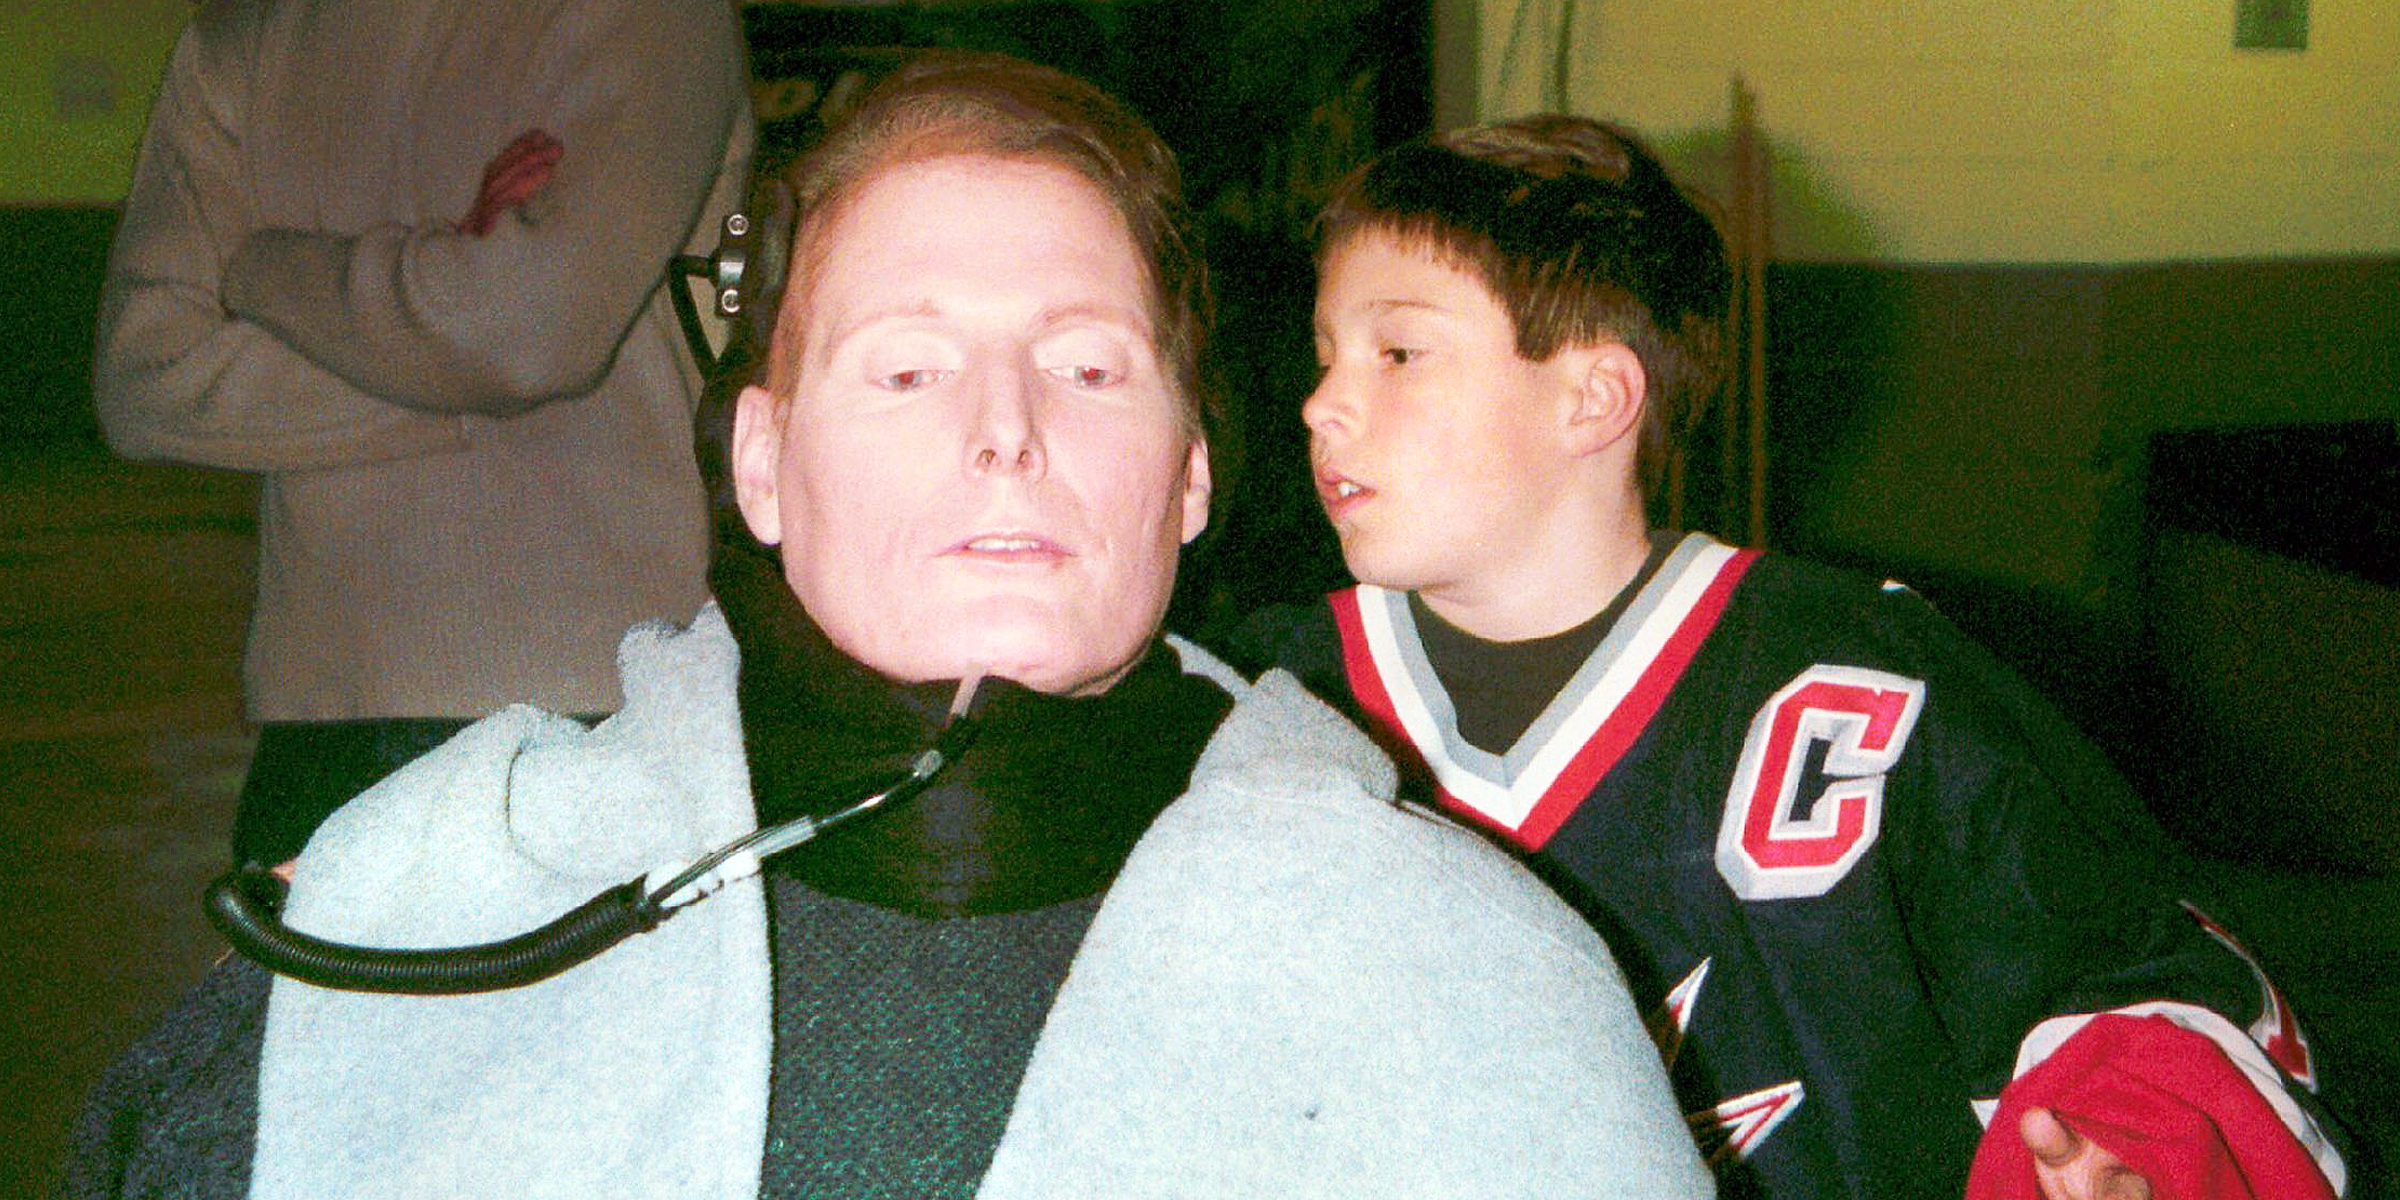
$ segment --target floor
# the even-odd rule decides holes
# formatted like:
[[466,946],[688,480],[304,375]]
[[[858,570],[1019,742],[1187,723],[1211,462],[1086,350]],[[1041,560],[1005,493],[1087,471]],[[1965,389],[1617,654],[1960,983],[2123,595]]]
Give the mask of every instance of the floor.
[[0,839],[20,866],[0,880],[0,909],[20,914],[0,949],[0,978],[11,985],[0,1005],[0,1095],[0,1200],[40,1196],[51,1188],[70,1116],[103,1066],[222,952],[195,904],[200,887],[228,863],[225,835],[251,747],[239,710],[238,663],[253,566],[253,488],[243,476],[126,464],[88,451],[0,460]]
[[[120,463],[96,451],[22,453],[0,460],[0,842],[14,846],[19,869],[0,882],[0,904],[22,916],[0,950],[0,978],[13,986],[0,1006],[0,1095],[0,1200],[40,1196],[51,1186],[68,1120],[103,1065],[222,952],[194,903],[201,885],[227,864],[224,835],[251,744],[239,715],[237,666],[252,567],[252,489],[241,476]],[[2400,1112],[2400,875],[2350,876],[2210,862],[2211,902],[2265,960],[2307,1020],[2329,1075],[2348,1078],[2362,1114]],[[2388,1176],[2359,1180],[2352,1196],[2400,1194]],[[2399,1146],[2390,1116],[2377,1116],[2380,1143]]]

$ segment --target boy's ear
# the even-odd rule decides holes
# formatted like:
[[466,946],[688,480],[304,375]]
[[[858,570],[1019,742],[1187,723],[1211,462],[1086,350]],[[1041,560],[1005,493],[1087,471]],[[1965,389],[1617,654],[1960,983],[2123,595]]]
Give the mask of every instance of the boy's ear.
[[732,431],[731,461],[736,502],[752,534],[764,545],[773,546],[780,542],[779,472],[783,438],[783,414],[769,392],[755,385],[745,387],[738,396]]
[[1624,343],[1611,341],[1562,351],[1571,359],[1571,368],[1579,379],[1567,428],[1571,451],[1580,456],[1599,452],[1636,432],[1647,397],[1647,375],[1639,356]]

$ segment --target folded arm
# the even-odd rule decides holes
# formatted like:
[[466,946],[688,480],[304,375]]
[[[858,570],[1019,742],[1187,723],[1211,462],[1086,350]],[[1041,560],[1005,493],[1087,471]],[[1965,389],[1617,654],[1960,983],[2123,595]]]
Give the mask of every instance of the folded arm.
[[209,89],[242,51],[204,17],[179,43],[159,93],[111,253],[98,325],[94,380],[97,414],[110,445],[130,458],[174,460],[241,470],[276,471],[347,465],[445,452],[465,444],[457,419],[412,411],[369,394],[302,357],[261,327],[227,314],[218,297],[225,251],[251,223],[248,193],[236,169],[238,114]]
[[[700,216],[736,120],[745,118],[744,64],[731,10],[708,4],[624,5],[611,23],[564,22],[530,76],[558,82],[525,102],[524,126],[546,131],[561,148],[549,176],[524,202],[481,223],[470,213],[352,232],[262,228],[244,236],[227,266],[224,295],[228,311],[269,331],[298,353],[367,392],[424,412],[504,415],[589,391],[604,377],[621,342]],[[690,29],[656,30],[660,22],[685,23]]]

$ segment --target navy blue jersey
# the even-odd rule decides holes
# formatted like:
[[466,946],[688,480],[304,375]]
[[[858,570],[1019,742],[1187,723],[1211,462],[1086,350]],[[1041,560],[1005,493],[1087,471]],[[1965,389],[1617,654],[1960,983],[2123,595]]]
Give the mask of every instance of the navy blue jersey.
[[2242,1070],[2339,1189],[2344,1165],[2322,1131],[2311,1052],[2281,999],[2229,935],[2173,898],[2170,848],[2099,753],[2022,683],[1903,588],[1690,535],[1677,543],[1563,689],[1505,754],[1468,744],[1425,652],[1406,595],[1364,586],[1336,594],[1288,636],[1279,659],[1380,737],[1433,800],[1523,854],[1607,939],[1644,1006],[1696,1135],[1731,1197],[1959,1197],[1987,1114],[2002,1088],[2098,1012],[2161,1016],[2212,1039]]

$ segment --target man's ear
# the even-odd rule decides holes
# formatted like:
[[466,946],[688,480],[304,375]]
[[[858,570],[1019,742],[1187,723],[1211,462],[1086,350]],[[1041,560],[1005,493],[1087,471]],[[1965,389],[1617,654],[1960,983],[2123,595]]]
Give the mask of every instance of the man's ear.
[[1191,442],[1182,499],[1182,543],[1189,545],[1208,525],[1213,486],[1206,442],[1196,438]]
[[737,504],[751,532],[763,544],[771,546],[780,543],[779,473],[784,432],[783,414],[768,391],[752,384],[742,389],[737,399],[732,432],[731,462]]
[[1595,453],[1619,442],[1638,429],[1647,394],[1647,375],[1639,356],[1623,343],[1610,341],[1563,351],[1578,380],[1568,424],[1570,451],[1578,456]]

